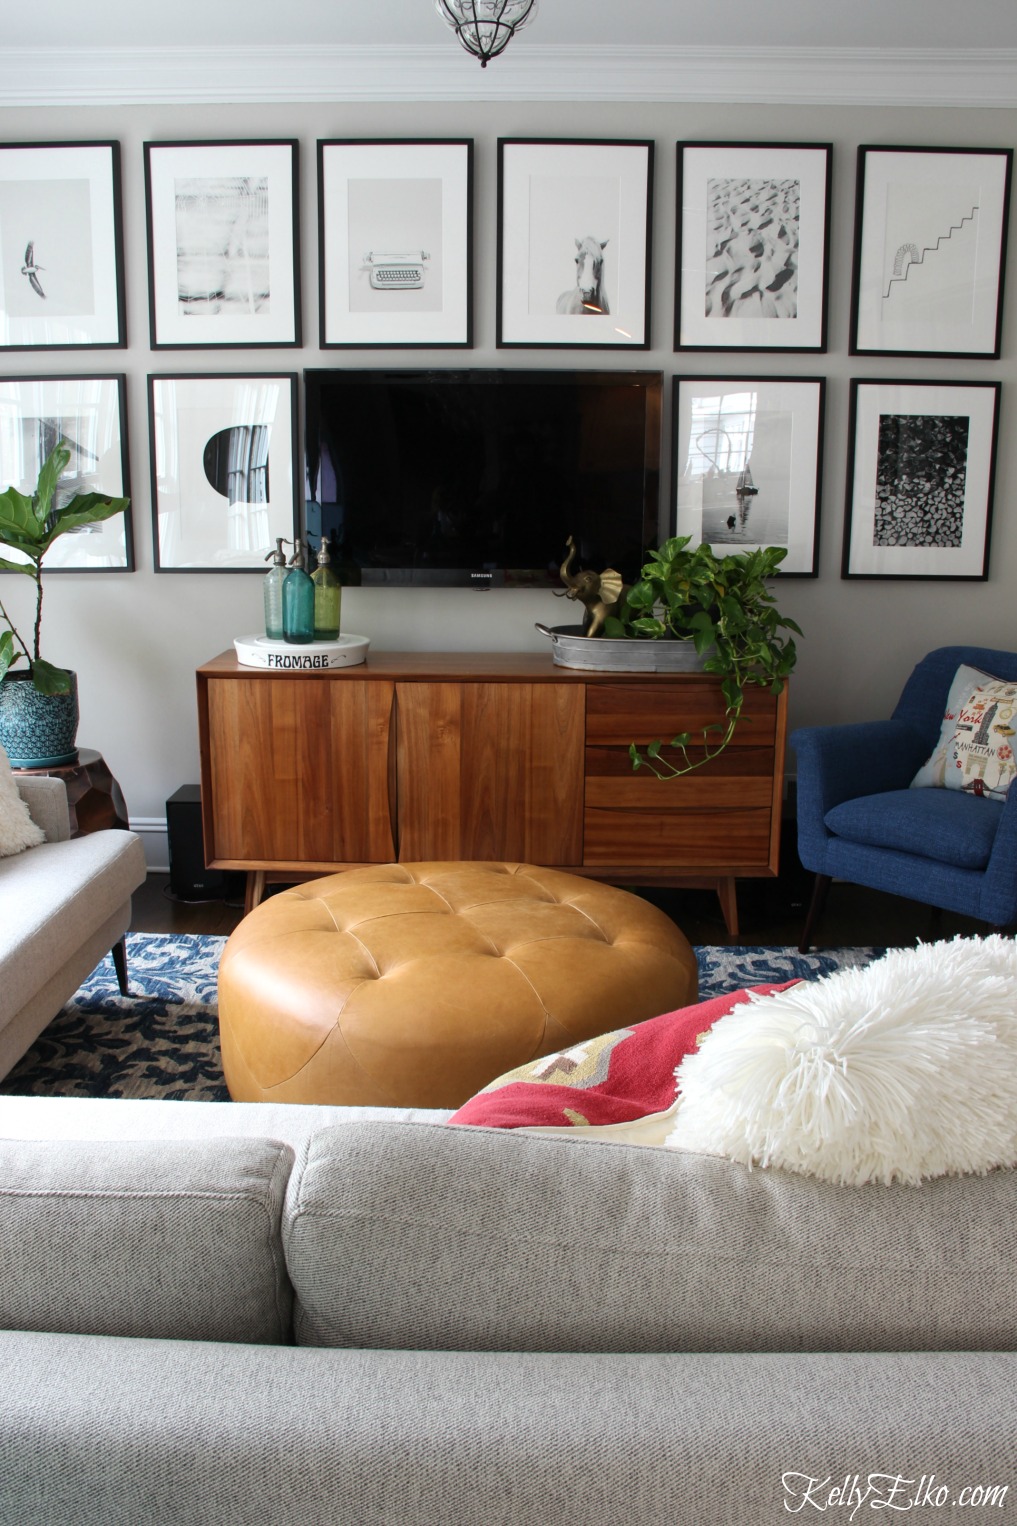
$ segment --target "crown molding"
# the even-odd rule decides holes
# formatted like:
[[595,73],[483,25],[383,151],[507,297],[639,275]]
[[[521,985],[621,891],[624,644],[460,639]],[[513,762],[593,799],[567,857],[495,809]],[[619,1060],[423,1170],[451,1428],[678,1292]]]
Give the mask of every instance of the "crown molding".
[[5,48],[0,106],[150,104],[530,100],[934,106],[938,107],[1017,107],[1017,49],[986,50],[667,47],[539,46],[522,39],[484,70],[451,43],[426,47],[262,45],[201,52],[193,48]]

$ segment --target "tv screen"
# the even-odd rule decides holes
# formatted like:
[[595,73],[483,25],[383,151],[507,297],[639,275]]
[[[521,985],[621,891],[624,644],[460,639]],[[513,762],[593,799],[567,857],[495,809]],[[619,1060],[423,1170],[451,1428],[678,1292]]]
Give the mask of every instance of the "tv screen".
[[579,550],[577,566],[613,567],[633,579],[657,538],[662,384],[660,372],[614,371],[310,369],[305,372],[307,530],[313,542],[328,534],[348,578],[370,585],[559,587],[558,571],[572,534]]

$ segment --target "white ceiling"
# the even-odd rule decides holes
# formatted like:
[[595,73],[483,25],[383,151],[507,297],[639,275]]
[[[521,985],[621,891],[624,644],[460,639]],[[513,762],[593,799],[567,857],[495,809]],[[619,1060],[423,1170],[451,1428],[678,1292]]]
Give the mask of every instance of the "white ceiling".
[[[538,16],[511,48],[532,50],[544,46],[766,47],[972,49],[1017,48],[1017,3],[1013,0],[708,0],[539,0]],[[239,0],[172,0],[172,4],[139,4],[137,0],[98,0],[86,6],[79,0],[32,0],[29,4],[4,5],[4,48],[79,45],[90,49],[186,46],[196,51],[259,44],[346,46],[458,46],[435,12],[432,0]]]

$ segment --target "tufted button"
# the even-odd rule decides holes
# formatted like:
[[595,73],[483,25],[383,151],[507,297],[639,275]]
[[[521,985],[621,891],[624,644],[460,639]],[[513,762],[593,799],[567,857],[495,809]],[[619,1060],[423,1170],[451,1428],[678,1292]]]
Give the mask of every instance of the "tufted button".
[[268,899],[242,920],[225,948],[219,974],[219,1012],[224,1073],[234,1100],[455,1108],[505,1070],[596,1035],[692,1003],[697,997],[696,959],[686,939],[664,914],[632,893],[559,871],[524,864],[435,862],[371,866],[321,878]]

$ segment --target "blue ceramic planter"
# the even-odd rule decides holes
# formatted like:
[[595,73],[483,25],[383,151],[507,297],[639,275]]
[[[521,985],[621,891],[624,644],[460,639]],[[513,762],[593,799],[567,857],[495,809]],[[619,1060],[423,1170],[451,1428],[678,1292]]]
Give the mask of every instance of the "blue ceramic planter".
[[0,682],[0,741],[13,768],[47,768],[77,762],[76,737],[79,717],[76,673],[71,673],[71,689],[64,695],[44,695],[35,690],[29,671],[8,672]]

